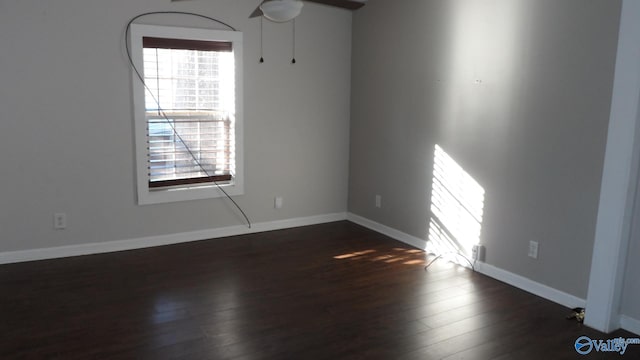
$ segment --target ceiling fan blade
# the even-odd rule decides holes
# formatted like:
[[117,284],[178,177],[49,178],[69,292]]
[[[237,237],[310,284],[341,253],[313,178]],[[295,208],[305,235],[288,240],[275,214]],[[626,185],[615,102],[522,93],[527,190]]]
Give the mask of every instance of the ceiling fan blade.
[[262,16],[263,14],[263,13],[259,6],[250,14],[249,18],[253,18]]
[[328,5],[352,10],[358,9],[365,5],[366,0],[362,1],[346,0],[305,0],[311,2]]

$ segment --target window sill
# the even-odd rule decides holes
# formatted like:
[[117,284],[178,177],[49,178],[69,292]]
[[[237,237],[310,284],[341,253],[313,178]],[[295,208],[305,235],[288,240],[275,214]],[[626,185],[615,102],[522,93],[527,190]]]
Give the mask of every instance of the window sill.
[[215,198],[226,197],[221,188],[230,196],[242,195],[244,190],[240,183],[228,183],[226,184],[219,184],[220,188],[216,185],[209,184],[178,187],[159,189],[150,189],[147,187],[138,190],[138,205],[147,205],[174,202]]

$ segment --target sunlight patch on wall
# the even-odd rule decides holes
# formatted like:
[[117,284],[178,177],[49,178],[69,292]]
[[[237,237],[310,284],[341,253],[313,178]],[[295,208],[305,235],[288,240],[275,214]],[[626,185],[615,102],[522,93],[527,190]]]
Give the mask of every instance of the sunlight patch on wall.
[[437,255],[442,255],[453,261],[466,265],[466,261],[459,262],[456,257],[460,255],[470,257],[472,246],[479,243],[482,225],[485,192],[483,187],[472,177],[450,156],[436,143],[434,154],[434,162],[431,199],[431,217],[429,223],[429,229],[427,245],[427,252]]

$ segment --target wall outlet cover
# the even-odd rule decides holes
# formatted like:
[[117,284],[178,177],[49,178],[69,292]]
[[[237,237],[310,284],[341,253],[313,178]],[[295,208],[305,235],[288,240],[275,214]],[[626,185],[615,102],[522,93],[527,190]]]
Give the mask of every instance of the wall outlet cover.
[[529,243],[529,247],[528,256],[534,259],[538,259],[539,243],[536,241],[530,241]]

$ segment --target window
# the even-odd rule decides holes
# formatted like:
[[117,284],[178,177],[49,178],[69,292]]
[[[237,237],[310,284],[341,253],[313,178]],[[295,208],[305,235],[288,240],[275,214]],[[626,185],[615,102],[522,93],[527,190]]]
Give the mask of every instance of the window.
[[229,31],[133,24],[131,30],[131,52],[133,62],[144,81],[144,85],[137,74],[133,73],[134,109],[138,204],[146,204],[224,196],[216,187],[221,186],[230,196],[243,193],[242,168],[242,37],[240,32]]

